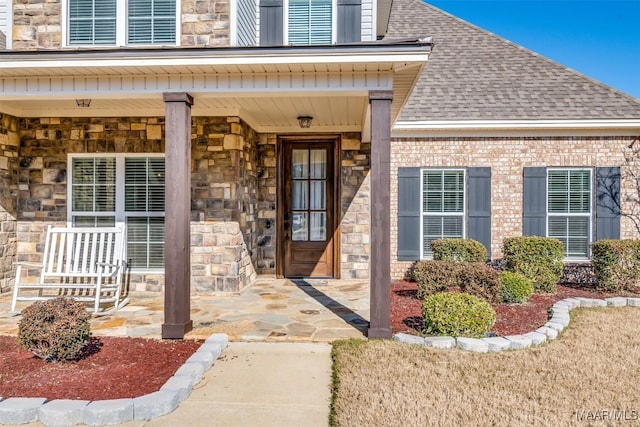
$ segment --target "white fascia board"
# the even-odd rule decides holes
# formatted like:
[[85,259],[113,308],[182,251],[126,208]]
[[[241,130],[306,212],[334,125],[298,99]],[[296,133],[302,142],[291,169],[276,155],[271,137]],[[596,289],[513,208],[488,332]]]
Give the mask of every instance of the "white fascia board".
[[393,137],[414,137],[453,136],[472,136],[476,135],[489,136],[524,136],[533,134],[538,135],[566,135],[570,134],[587,135],[640,135],[640,119],[604,119],[600,120],[479,120],[457,121],[397,121],[391,132]]
[[424,62],[429,58],[427,53],[388,52],[378,53],[368,53],[346,52],[341,54],[319,52],[303,54],[281,54],[261,55],[169,55],[155,56],[105,57],[95,56],[87,57],[81,54],[64,58],[57,59],[53,57],[35,57],[27,59],[12,59],[0,61],[0,69],[43,69],[80,67],[87,68],[116,67],[137,67],[135,68],[162,66],[170,67],[174,66],[181,67],[188,66],[257,65],[310,64],[367,64]]

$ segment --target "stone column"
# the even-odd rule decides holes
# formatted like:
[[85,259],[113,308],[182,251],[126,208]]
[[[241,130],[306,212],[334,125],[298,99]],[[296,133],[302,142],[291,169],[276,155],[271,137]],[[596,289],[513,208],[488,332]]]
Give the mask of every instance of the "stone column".
[[368,331],[368,338],[391,338],[390,301],[390,185],[390,144],[392,91],[370,91],[369,98],[371,109],[371,129],[370,210],[371,214],[370,235],[371,258],[370,263],[370,325]]
[[191,107],[194,99],[187,93],[165,93],[163,97],[166,111],[165,130],[166,173],[165,178],[165,287],[164,310],[165,318],[162,328],[162,338],[181,339],[192,329],[192,321],[190,317],[190,277],[191,273],[190,256],[191,163]]

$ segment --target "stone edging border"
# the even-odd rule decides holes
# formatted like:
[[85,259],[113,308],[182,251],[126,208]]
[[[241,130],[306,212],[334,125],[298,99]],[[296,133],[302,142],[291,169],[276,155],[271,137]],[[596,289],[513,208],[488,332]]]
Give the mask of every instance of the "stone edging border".
[[22,424],[38,421],[47,426],[70,426],[78,424],[95,425],[119,424],[134,420],[149,420],[169,413],[176,409],[178,405],[190,395],[193,387],[200,382],[204,374],[220,356],[223,350],[228,344],[228,336],[224,334],[212,334],[158,391],[135,398],[92,401],[59,399],[47,402],[45,398],[9,398],[3,401],[0,396],[0,424]]
[[569,326],[570,320],[569,312],[575,308],[582,307],[618,307],[627,306],[640,307],[640,298],[615,297],[603,299],[597,299],[579,297],[575,298],[567,298],[556,302],[552,307],[552,317],[541,327],[531,332],[525,334],[500,337],[471,338],[461,337],[455,338],[447,336],[422,337],[401,333],[394,334],[394,340],[398,342],[423,346],[432,348],[445,349],[459,348],[464,350],[482,353],[524,349],[543,344],[548,341],[554,340],[565,328]]

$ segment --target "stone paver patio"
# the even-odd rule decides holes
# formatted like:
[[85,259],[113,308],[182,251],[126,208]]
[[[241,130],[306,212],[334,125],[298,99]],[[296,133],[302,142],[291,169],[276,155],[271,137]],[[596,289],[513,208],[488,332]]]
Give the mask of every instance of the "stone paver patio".
[[[187,334],[186,338],[205,338],[214,333],[226,333],[233,341],[301,341],[326,342],[342,338],[363,337],[369,321],[369,281],[343,280],[299,280],[258,278],[257,282],[239,295],[223,296],[191,295],[191,316],[195,329]],[[92,331],[95,336],[125,336],[159,338],[163,319],[163,293],[132,293],[129,304],[114,314],[92,318]],[[19,317],[10,313],[11,292],[0,295],[0,335],[16,335]],[[26,307],[28,303],[19,304],[18,309]]]

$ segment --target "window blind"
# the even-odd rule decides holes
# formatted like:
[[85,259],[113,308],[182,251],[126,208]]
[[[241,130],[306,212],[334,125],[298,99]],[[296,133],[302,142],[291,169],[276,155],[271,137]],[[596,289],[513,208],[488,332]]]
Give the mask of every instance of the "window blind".
[[116,40],[116,0],[69,0],[69,44],[115,44]]
[[175,43],[176,19],[176,8],[175,0],[128,0],[128,27],[127,44],[154,44]]
[[288,36],[289,44],[294,45],[331,44],[332,40],[332,0],[289,0],[288,13]]

